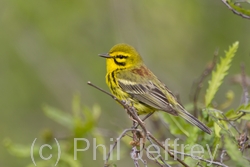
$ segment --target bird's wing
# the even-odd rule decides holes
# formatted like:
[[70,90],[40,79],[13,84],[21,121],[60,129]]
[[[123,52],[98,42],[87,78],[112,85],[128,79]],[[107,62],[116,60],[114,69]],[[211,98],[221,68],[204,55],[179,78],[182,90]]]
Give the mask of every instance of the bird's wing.
[[[192,115],[184,109],[184,107],[180,104],[172,93],[167,87],[163,84],[149,71],[145,71],[145,66],[142,71],[141,67],[140,69],[135,69],[136,73],[122,73],[118,74],[117,79],[118,79],[118,83],[122,90],[126,92],[131,95],[132,98],[144,104],[156,109],[157,110],[161,110],[169,113],[176,116],[178,115],[180,116],[193,125],[197,126],[198,127],[202,130],[209,134],[211,134],[211,130],[205,125]],[[148,74],[148,76],[144,76]]]
[[[123,77],[123,79],[119,78],[118,79],[119,86],[123,89],[122,90],[131,95],[132,98],[138,101],[158,110],[162,110],[174,115],[178,115],[178,113],[174,110],[172,106],[169,102],[166,96],[166,95],[160,87],[155,84],[154,84],[153,80],[139,78],[141,79],[135,79],[139,77],[133,76],[135,74],[131,74],[130,77]],[[133,78],[133,81],[131,81],[131,78]],[[164,85],[163,88],[164,90]]]

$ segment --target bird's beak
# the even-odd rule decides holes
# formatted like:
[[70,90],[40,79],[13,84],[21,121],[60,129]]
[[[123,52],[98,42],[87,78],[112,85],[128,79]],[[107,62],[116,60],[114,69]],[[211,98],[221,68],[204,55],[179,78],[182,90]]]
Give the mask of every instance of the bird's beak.
[[98,54],[98,56],[105,58],[111,58],[113,57],[108,54],[110,53],[106,53],[102,54]]

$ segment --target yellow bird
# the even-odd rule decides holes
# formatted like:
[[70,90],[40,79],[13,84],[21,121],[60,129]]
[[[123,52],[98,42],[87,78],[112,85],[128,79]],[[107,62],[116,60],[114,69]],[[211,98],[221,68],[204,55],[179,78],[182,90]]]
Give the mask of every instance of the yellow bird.
[[100,54],[99,56],[106,58],[106,68],[107,66],[106,82],[111,91],[114,96],[120,100],[129,100],[130,104],[132,104],[137,111],[138,115],[151,113],[157,111],[163,111],[175,116],[180,116],[190,123],[196,126],[205,132],[211,135],[211,130],[205,125],[192,115],[188,112],[185,109],[177,100],[171,91],[147,68],[138,52],[131,46],[126,44],[118,44],[113,46],[109,52],[104,54]]

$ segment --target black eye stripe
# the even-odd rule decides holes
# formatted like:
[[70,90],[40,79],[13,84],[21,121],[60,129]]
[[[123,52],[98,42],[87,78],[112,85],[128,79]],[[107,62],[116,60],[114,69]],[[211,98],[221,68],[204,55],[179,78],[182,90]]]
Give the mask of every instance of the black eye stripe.
[[115,64],[119,66],[125,66],[127,64],[124,62],[118,62],[115,58],[114,60]]
[[117,55],[115,56],[114,57],[114,61],[116,65],[121,66],[125,66],[126,64],[126,60],[124,60],[128,58],[128,56],[122,55]]
[[128,56],[121,55],[117,55],[116,58],[123,59],[124,58],[128,58]]

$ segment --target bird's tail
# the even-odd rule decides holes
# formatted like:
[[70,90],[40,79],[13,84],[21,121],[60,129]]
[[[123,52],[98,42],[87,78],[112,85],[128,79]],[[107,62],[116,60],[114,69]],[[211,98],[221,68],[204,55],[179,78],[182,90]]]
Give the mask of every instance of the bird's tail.
[[182,108],[182,106],[178,104],[176,107],[178,109],[176,109],[178,113],[179,117],[180,116],[193,125],[197,126],[199,128],[205,132],[209,134],[211,134],[211,129],[210,129],[205,125],[201,122],[195,117],[185,110],[183,106]]

